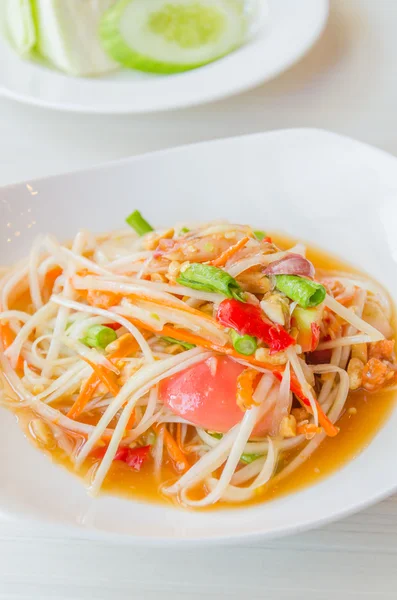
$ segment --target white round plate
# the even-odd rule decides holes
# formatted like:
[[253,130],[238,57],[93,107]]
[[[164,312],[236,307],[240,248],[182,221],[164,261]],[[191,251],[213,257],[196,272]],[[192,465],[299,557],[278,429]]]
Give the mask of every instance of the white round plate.
[[[225,217],[234,222],[251,223],[269,230],[283,230],[335,253],[364,269],[386,286],[396,302],[397,296],[396,260],[397,253],[397,160],[373,148],[333,134],[314,130],[288,130],[195,145],[137,157],[87,171],[63,175],[0,189],[0,257],[9,264],[26,254],[33,239],[38,233],[50,232],[62,239],[70,239],[79,228],[105,230],[122,226],[125,217],[135,208],[141,209],[149,221],[161,226],[184,220],[201,220]],[[0,515],[33,518],[67,528],[68,532],[83,528],[86,534],[143,543],[203,543],[279,536],[318,525],[360,509],[397,489],[397,411],[392,414],[386,424],[364,451],[340,470],[312,487],[261,505],[208,512],[185,511],[170,506],[149,504],[112,497],[89,498],[81,481],[54,464],[25,440],[12,414],[0,408],[0,439],[3,458],[0,462]]]
[[286,69],[303,56],[316,40],[323,29],[328,15],[329,0],[269,0],[269,16],[249,42],[240,49],[220,60],[205,67],[181,74],[166,76],[156,76],[133,71],[124,71],[94,79],[69,77],[53,69],[23,60],[14,52],[4,40],[0,38],[0,93],[20,101],[59,110],[94,113],[144,113],[186,107],[212,101],[244,91],[272,78]]

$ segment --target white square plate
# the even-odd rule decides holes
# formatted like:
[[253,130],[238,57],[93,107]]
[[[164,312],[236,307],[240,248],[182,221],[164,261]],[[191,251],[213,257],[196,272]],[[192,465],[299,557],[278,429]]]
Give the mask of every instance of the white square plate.
[[[327,249],[365,270],[386,286],[393,298],[397,299],[396,257],[397,251],[397,160],[371,147],[327,132],[312,130],[287,130],[190,146],[130,159],[94,169],[11,186],[0,190],[0,262],[11,263],[26,254],[34,236],[41,232],[51,232],[63,239],[71,237],[79,228],[102,230],[119,227],[134,208],[142,209],[148,220],[159,225],[185,219],[227,218],[234,222],[251,223],[269,230],[282,230]],[[303,491],[257,506],[212,512],[192,512],[111,497],[89,498],[79,480],[55,465],[26,441],[10,413],[0,410],[0,436],[3,458],[0,462],[0,515],[33,518],[73,530],[84,528],[86,533],[147,543],[228,541],[232,539],[277,536],[321,524],[361,508],[391,493],[397,486],[397,435],[397,412],[393,414],[369,446],[356,458],[330,477]]]

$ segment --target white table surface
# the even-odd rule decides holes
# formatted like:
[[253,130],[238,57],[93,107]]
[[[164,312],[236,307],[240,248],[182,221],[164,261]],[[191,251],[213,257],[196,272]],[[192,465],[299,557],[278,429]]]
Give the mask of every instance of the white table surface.
[[[202,140],[286,127],[306,126],[330,129],[366,141],[397,155],[397,2],[393,0],[333,0],[330,19],[325,33],[312,51],[296,66],[273,82],[235,98],[193,109],[148,116],[102,117],[56,113],[0,100],[0,185],[84,167],[125,156]],[[318,530],[272,542],[237,547],[182,550],[132,548],[78,538],[63,538],[17,522],[0,522],[0,599],[69,600],[134,598],[148,600],[184,598],[235,599],[250,598],[322,600],[372,598],[379,600],[397,598],[397,496],[356,515]]]

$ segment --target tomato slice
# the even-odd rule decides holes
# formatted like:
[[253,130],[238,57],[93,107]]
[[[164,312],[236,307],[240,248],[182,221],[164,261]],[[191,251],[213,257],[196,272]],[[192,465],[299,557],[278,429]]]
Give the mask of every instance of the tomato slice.
[[[237,378],[246,367],[225,356],[210,358],[187,369],[161,382],[159,392],[160,400],[176,414],[202,428],[211,431],[225,433],[242,420],[244,413],[236,404]],[[266,415],[254,430],[254,435],[264,435],[271,429],[272,413]]]

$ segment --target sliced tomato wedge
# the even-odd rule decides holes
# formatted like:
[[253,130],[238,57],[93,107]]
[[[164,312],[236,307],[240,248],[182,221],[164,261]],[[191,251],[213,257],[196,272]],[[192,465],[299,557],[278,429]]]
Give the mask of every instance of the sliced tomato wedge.
[[[246,367],[225,356],[210,358],[187,369],[161,382],[159,393],[160,400],[176,414],[198,426],[210,431],[225,433],[242,420],[244,413],[236,404],[237,378]],[[255,428],[254,435],[264,435],[271,429],[272,414],[267,414]]]
[[[133,448],[125,447],[119,447],[114,457],[113,461],[121,461],[126,463],[130,467],[139,472],[144,463],[149,457],[150,445],[145,446]],[[91,454],[91,456],[102,459],[107,451],[107,445],[106,447],[96,448]]]

